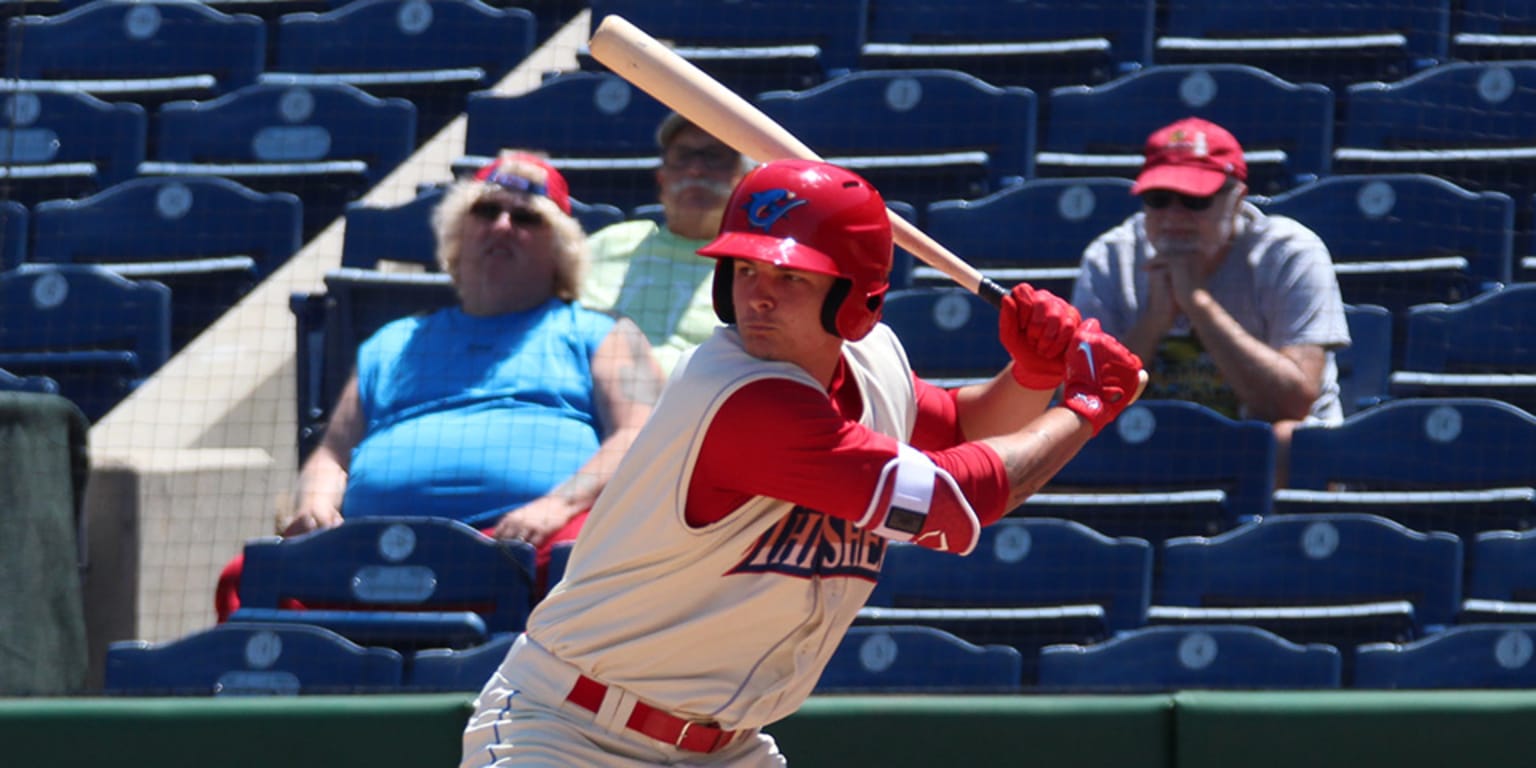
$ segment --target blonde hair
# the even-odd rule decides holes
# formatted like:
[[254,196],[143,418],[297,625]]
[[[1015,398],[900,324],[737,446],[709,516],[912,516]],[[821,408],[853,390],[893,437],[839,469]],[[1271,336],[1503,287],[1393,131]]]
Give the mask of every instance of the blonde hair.
[[[550,198],[541,194],[530,194],[529,205],[546,218],[555,233],[558,256],[551,293],[567,302],[577,299],[589,262],[586,234],[578,221],[566,213]],[[455,181],[433,213],[433,225],[437,242],[437,260],[441,268],[457,282],[457,268],[468,209],[491,193],[505,188],[491,182],[468,178]],[[498,159],[499,171],[520,176],[540,185],[547,183],[547,172],[541,166],[518,159],[514,152],[506,151]],[[541,154],[519,151],[523,154]]]

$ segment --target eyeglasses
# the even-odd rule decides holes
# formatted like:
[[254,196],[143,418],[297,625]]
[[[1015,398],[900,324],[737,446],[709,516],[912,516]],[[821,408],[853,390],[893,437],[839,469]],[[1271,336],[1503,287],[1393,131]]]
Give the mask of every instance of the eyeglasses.
[[740,162],[739,155],[728,149],[718,147],[695,149],[673,146],[663,154],[663,165],[670,169],[682,169],[696,163],[710,171],[722,172],[734,169]]
[[1163,189],[1153,189],[1142,193],[1140,197],[1145,206],[1151,209],[1160,210],[1167,208],[1177,199],[1183,208],[1190,211],[1203,211],[1209,208],[1215,200],[1217,194],[1205,196],[1196,196],[1179,193]]
[[506,207],[494,201],[480,201],[470,206],[468,210],[469,214],[486,223],[493,224],[505,213],[510,217],[512,223],[520,227],[529,228],[536,228],[544,226],[546,222],[544,215],[533,209],[521,206]]

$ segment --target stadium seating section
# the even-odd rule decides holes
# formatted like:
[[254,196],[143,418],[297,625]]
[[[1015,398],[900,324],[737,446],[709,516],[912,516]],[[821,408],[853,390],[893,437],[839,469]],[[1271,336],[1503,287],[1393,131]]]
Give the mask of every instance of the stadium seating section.
[[[834,654],[817,692],[1169,691],[1190,688],[1532,688],[1536,679],[1536,167],[1536,4],[1499,0],[742,0],[725,4],[673,0],[208,0],[10,2],[0,51],[0,390],[62,394],[96,422],[311,243],[328,249],[322,289],[291,293],[293,363],[299,460],[317,443],[362,341],[389,320],[453,303],[453,286],[438,269],[431,220],[446,173],[468,174],[508,147],[545,151],[571,182],[575,213],[589,233],[633,215],[658,218],[655,130],[668,108],[607,70],[584,47],[531,88],[492,90],[579,11],[626,16],[786,126],[817,152],[868,175],[898,212],[1003,286],[1023,281],[1069,296],[1084,246],[1141,209],[1129,191],[1149,131],[1190,114],[1226,125],[1246,147],[1253,204],[1307,225],[1329,246],[1353,342],[1335,352],[1346,422],[1295,430],[1287,487],[1276,489],[1274,431],[1191,403],[1147,400],[1128,410],[962,559],[893,543],[874,595]],[[106,650],[103,691],[115,695],[279,695],[400,690],[474,692],[498,665],[542,593],[528,545],[494,541],[456,522],[354,519],[331,531],[247,543],[241,610],[231,622],[160,643],[119,641]],[[884,312],[921,376],[952,385],[994,376],[1009,362],[996,337],[996,309],[899,249]],[[361,199],[406,162],[419,177],[415,195],[390,205]],[[435,136],[457,141],[446,156],[412,156]],[[547,579],[559,582],[572,548],[553,550]],[[344,237],[318,237],[340,219]]]

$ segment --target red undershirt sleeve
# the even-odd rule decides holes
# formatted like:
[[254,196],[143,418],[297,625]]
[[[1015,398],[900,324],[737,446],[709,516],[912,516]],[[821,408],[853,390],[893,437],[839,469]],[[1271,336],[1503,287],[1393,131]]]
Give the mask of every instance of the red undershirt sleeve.
[[[720,520],[751,497],[760,495],[781,499],[841,518],[858,521],[865,516],[885,465],[898,454],[896,441],[844,417],[838,401],[855,411],[859,406],[856,396],[833,398],[814,388],[784,379],[764,379],[747,384],[727,397],[709,425],[688,486],[687,521],[697,527]],[[956,444],[958,430],[953,395],[920,381],[914,443],[951,475],[984,524],[1005,515],[1009,489],[1001,460],[992,449],[976,443]],[[934,500],[936,504],[959,504],[941,484]]]

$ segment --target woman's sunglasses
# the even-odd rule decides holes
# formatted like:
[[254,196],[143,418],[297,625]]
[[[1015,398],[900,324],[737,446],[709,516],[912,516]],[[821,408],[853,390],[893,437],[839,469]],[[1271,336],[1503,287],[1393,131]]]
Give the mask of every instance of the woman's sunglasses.
[[1184,208],[1191,211],[1202,211],[1208,209],[1214,202],[1216,195],[1200,196],[1194,196],[1161,189],[1153,189],[1142,193],[1140,197],[1145,206],[1151,209],[1158,210],[1165,209],[1177,199]]
[[487,223],[495,223],[503,213],[507,214],[515,225],[526,228],[533,228],[542,227],[546,222],[545,217],[536,210],[521,206],[507,206],[491,201],[482,201],[474,204],[468,209],[469,214]]

